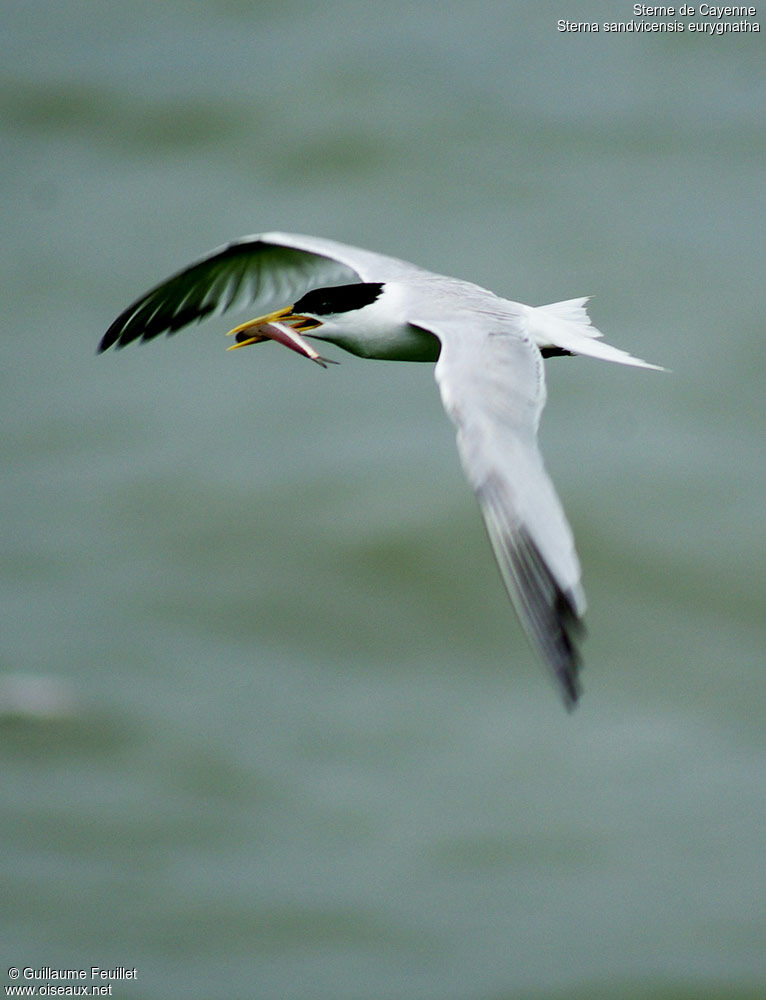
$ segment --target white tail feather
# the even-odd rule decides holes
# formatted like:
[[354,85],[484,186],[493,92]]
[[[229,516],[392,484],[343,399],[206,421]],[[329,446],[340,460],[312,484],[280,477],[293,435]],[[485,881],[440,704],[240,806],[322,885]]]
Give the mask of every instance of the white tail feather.
[[587,296],[554,303],[537,307],[535,311],[547,314],[548,317],[577,325],[583,335],[594,338],[599,338],[604,335],[592,323],[585,307],[590,298]]
[[555,347],[577,354],[621,364],[657,370],[665,370],[659,366],[648,363],[597,339],[603,335],[593,326],[585,308],[586,298],[579,298],[537,307],[529,307],[529,333],[539,347]]

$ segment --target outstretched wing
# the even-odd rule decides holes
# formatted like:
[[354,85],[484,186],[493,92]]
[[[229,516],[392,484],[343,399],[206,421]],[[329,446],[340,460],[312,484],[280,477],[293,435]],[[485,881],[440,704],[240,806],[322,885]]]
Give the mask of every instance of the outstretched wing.
[[101,352],[114,345],[122,347],[137,339],[149,340],[163,333],[173,333],[191,323],[233,308],[251,306],[264,312],[291,304],[311,288],[362,281],[388,281],[420,270],[414,265],[358,248],[315,237],[278,233],[268,233],[242,238],[219,248],[158,285],[133,303],[111,324],[98,347]]
[[476,494],[505,586],[527,633],[556,680],[568,709],[574,706],[579,694],[578,674],[580,663],[576,642],[586,604],[580,582],[581,572],[569,526],[537,446],[537,428],[546,397],[541,353],[522,328],[522,320],[498,320],[475,313],[461,322],[454,320],[420,324],[440,338],[442,347],[435,374],[446,410],[457,427],[457,441],[464,471]]

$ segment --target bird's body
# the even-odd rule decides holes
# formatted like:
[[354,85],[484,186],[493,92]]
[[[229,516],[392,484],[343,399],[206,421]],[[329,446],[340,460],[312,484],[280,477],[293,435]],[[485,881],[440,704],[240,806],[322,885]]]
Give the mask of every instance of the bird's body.
[[537,429],[545,398],[543,358],[549,354],[582,354],[633,366],[656,368],[604,343],[586,315],[584,298],[535,308],[507,300],[472,283],[432,273],[398,259],[315,237],[270,233],[241,239],[222,247],[150,291],[119,316],[101,341],[100,350],[174,331],[208,315],[246,304],[274,310],[234,329],[236,348],[272,338],[322,365],[327,363],[303,338],[304,333],[365,358],[436,362],[435,374],[444,405],[457,428],[459,450],[465,473],[477,496],[505,585],[528,635],[557,680],[566,705],[571,708],[579,694],[576,636],[586,606],[571,532],[537,447]]

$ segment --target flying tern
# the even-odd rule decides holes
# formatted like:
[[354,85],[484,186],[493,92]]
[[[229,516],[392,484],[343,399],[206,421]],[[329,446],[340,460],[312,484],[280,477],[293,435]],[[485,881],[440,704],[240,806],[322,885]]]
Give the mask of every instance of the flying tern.
[[99,350],[173,333],[195,321],[238,307],[250,306],[263,314],[235,328],[233,349],[273,339],[324,367],[330,362],[303,338],[305,334],[367,359],[435,362],[435,376],[446,411],[457,428],[457,444],[464,472],[476,495],[506,589],[530,641],[554,677],[567,708],[573,707],[580,693],[578,640],[586,604],[572,533],[538,449],[537,430],[546,396],[543,359],[555,355],[581,355],[637,367],[662,370],[603,342],[586,313],[586,297],[535,307],[507,300],[475,284],[434,273],[398,259],[327,239],[284,233],[267,233],[240,238],[215,250],[142,295],[113,322],[100,343]]

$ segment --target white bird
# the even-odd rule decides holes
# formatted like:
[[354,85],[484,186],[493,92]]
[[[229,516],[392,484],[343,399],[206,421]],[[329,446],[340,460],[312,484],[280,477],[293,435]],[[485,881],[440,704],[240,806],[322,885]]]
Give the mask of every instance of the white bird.
[[456,427],[458,448],[466,476],[476,494],[506,589],[530,640],[555,677],[567,709],[578,700],[580,658],[576,642],[586,604],[571,530],[537,447],[537,430],[546,395],[543,368],[544,356],[577,354],[644,368],[660,369],[604,343],[586,313],[586,297],[535,307],[504,299],[473,283],[436,274],[400,260],[322,238],[280,232],[244,237],[217,249],[143,295],[114,321],[100,343],[99,351],[177,331],[192,322],[237,306],[257,305],[265,314],[232,330],[237,348],[272,338],[324,366],[328,362],[302,338],[303,332],[365,358],[436,362],[435,375],[445,408]]

